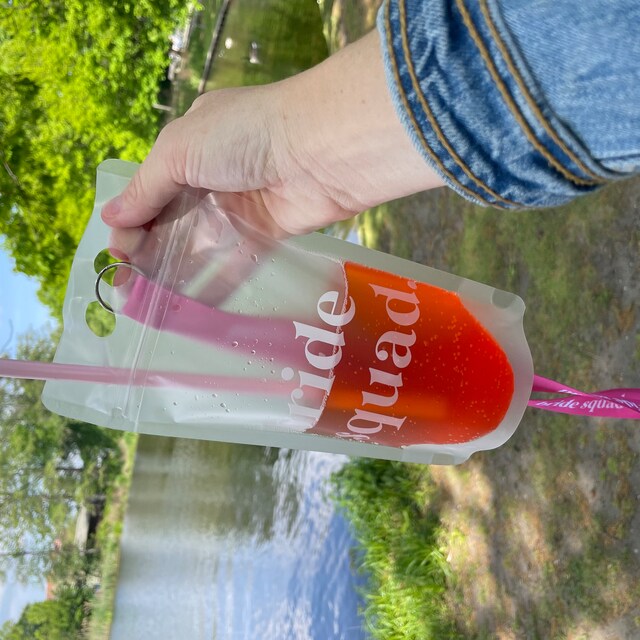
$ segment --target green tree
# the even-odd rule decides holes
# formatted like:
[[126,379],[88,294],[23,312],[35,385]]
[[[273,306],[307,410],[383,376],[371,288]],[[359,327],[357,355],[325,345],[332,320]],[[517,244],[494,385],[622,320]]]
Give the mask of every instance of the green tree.
[[41,280],[40,298],[58,315],[71,259],[92,208],[95,170],[100,161],[111,156],[138,161],[146,154],[158,130],[158,115],[152,108],[167,61],[168,35],[185,9],[182,0],[11,0],[3,4],[0,17],[0,229],[20,271]]
[[[13,566],[20,576],[45,575],[51,568],[55,542],[74,517],[78,506],[102,494],[112,474],[119,469],[120,455],[117,439],[111,432],[92,425],[71,421],[47,411],[39,400],[43,384],[36,381],[0,380],[0,541],[0,572]],[[30,360],[49,360],[54,352],[51,339],[24,339],[18,350],[18,357]]]
[[31,604],[26,606],[19,620],[15,623],[7,622],[0,631],[0,640],[72,640],[79,636],[85,612],[85,595],[82,591],[78,591],[68,588],[64,588],[57,593],[55,599]]

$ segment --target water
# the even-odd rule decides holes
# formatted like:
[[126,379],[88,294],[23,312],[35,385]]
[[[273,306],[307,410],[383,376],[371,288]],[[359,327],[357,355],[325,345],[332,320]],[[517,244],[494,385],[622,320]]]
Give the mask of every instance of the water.
[[206,90],[235,86],[261,84],[289,77],[322,61],[328,54],[326,42],[323,35],[321,15],[316,0],[233,0],[224,24],[221,40],[206,86]]
[[141,437],[122,540],[120,573],[116,593],[111,640],[234,639],[291,640],[364,639],[356,586],[359,580],[350,569],[353,544],[346,524],[326,498],[328,476],[344,462],[343,458],[321,453],[290,451],[178,439]]

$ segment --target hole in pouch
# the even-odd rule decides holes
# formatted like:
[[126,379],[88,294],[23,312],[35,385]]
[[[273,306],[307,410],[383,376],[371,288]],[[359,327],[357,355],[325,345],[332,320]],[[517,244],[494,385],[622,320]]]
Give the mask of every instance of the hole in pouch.
[[116,316],[103,308],[97,300],[88,304],[85,314],[85,320],[88,327],[97,337],[107,337],[112,334],[115,329],[116,323]]
[[[113,256],[107,248],[98,253],[94,260],[94,269],[96,274],[98,274],[107,266],[118,262],[127,261],[126,257],[122,258],[118,258]],[[116,271],[115,267],[114,269],[105,272],[102,279],[108,285],[113,286],[113,282]]]

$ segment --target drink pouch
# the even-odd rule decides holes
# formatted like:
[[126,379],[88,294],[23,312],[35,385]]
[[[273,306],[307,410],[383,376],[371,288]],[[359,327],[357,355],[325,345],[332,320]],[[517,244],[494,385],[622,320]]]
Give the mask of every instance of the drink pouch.
[[[616,389],[588,394],[535,375],[522,326],[524,303],[517,295],[319,234],[277,241],[261,206],[233,194],[184,193],[145,229],[112,230],[100,220],[101,206],[124,189],[137,166],[109,159],[99,167],[95,208],[73,262],[63,313],[64,329],[53,364],[0,360],[0,375],[46,379],[42,400],[49,409],[77,420],[143,433],[332,452],[414,462],[446,464],[463,462],[475,451],[499,447],[513,434],[527,406],[574,414],[624,418],[640,418],[640,389]],[[532,391],[562,395],[548,399],[530,399]]]
[[[73,263],[64,309],[64,331],[54,360],[57,365],[75,368],[74,373],[46,383],[42,400],[51,411],[100,425],[145,433],[324,451],[425,463],[459,463],[476,451],[500,446],[513,434],[529,401],[534,371],[522,327],[524,304],[516,295],[319,234],[277,241],[259,230],[264,221],[260,207],[239,197],[186,192],[145,229],[114,231],[99,218],[103,204],[124,189],[136,165],[108,160],[98,170],[96,206]],[[115,325],[109,335],[94,335],[98,298],[114,315],[100,309]],[[108,248],[121,265],[98,264]]]

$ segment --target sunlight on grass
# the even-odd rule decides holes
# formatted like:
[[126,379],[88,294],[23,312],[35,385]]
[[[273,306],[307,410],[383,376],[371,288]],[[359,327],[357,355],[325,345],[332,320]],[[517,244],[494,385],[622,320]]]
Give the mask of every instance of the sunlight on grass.
[[354,459],[334,476],[335,500],[348,517],[359,545],[355,560],[357,568],[367,576],[368,584],[363,593],[366,604],[364,616],[371,638],[383,640],[423,640],[458,637],[444,606],[444,599],[449,573],[449,567],[441,540],[442,533],[438,516],[435,487],[426,466],[366,459]]

